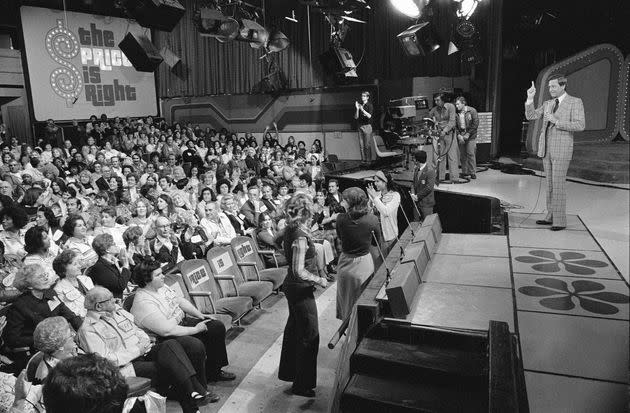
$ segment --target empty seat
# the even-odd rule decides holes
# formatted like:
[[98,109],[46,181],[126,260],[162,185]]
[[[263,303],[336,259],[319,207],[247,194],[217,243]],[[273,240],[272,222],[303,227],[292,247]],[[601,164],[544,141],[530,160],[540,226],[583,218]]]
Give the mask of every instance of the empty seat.
[[229,246],[222,246],[218,247],[214,247],[207,253],[207,257],[211,270],[226,296],[232,296],[237,295],[251,297],[253,301],[253,306],[259,306],[263,300],[272,294],[272,287],[270,283],[259,281],[247,281],[243,276],[237,265],[231,250]]
[[278,290],[286,278],[288,271],[288,267],[266,269],[260,256],[258,248],[256,244],[250,237],[241,236],[234,238],[231,242],[231,246],[238,265],[243,272],[246,280],[257,280],[270,282],[273,286],[273,290]]

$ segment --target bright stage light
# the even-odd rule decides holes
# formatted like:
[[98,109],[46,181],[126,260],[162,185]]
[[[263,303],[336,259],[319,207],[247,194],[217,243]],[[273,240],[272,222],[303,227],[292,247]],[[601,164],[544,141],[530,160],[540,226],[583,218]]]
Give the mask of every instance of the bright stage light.
[[390,0],[390,2],[395,9],[411,18],[416,18],[420,17],[421,13],[421,8],[424,6],[425,0]]

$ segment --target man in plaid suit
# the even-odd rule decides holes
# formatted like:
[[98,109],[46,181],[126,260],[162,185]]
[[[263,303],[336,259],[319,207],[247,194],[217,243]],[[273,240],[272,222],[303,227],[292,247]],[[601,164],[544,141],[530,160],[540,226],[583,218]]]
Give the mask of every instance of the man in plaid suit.
[[585,130],[585,118],[583,104],[581,99],[569,95],[565,92],[567,81],[566,76],[557,74],[549,78],[548,87],[552,99],[545,101],[541,107],[535,108],[533,102],[536,91],[533,81],[531,86],[527,91],[527,100],[525,104],[525,113],[528,120],[538,119],[542,116],[544,120],[538,143],[538,156],[542,157],[547,183],[547,217],[543,220],[538,220],[536,224],[545,225],[551,225],[551,230],[556,231],[566,228],[566,190],[565,183],[566,175],[573,152],[573,133]]

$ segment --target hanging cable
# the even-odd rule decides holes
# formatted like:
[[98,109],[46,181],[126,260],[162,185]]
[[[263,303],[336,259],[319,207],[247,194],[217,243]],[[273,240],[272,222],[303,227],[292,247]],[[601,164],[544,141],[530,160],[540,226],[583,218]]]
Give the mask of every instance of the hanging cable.
[[309,55],[309,60],[310,82],[310,88],[312,91],[313,87],[313,74],[312,55],[311,34],[310,13],[310,6],[307,5],[307,27],[308,33]]

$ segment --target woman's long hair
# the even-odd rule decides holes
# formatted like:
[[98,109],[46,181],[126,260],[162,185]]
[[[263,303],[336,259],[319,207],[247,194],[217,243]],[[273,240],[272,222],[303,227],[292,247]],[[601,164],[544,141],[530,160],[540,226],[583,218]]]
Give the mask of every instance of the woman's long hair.
[[285,205],[285,211],[287,214],[287,228],[294,229],[300,224],[306,224],[313,215],[313,204],[309,195],[302,193],[297,193],[290,198]]

